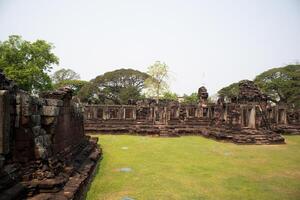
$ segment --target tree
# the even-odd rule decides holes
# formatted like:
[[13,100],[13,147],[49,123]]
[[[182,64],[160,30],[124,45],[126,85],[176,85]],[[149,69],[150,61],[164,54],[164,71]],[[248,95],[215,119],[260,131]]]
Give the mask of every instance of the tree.
[[79,91],[78,96],[83,102],[92,102],[106,104],[127,104],[129,99],[139,99],[142,97],[141,94],[142,89],[144,89],[144,84],[145,80],[149,77],[146,73],[141,72],[137,70],[129,69],[118,69],[120,70],[111,71],[99,76],[92,80]]
[[66,86],[71,88],[72,90],[73,88],[73,94],[76,95],[77,95],[80,90],[83,86],[87,84],[87,81],[81,80],[62,80],[64,81],[60,81],[60,82],[53,85],[54,89],[57,89],[62,87],[66,87]]
[[186,104],[197,104],[199,99],[198,94],[196,93],[191,93],[193,94],[189,95],[184,94],[183,98],[183,102],[181,103]]
[[58,89],[58,88],[67,86],[73,89],[74,90],[73,94],[76,95],[79,91],[87,82],[88,81],[79,80],[81,76],[74,71],[70,69],[67,69],[63,68],[55,72],[54,73],[51,77],[52,80],[54,84],[53,85],[54,89]]
[[43,40],[37,40],[34,42],[26,41],[21,38],[21,36],[13,35],[6,41],[0,42],[0,69],[4,71],[5,75],[9,78],[15,81],[21,89],[31,92],[35,92],[44,91],[52,88],[51,80],[47,72],[50,72],[53,64],[58,64],[59,60],[55,55],[51,52],[53,48],[52,44],[48,43]]
[[74,71],[70,69],[67,69],[63,68],[55,72],[54,73],[51,78],[54,84],[55,82],[55,84],[68,80],[78,80],[80,79],[80,75],[78,74]]
[[284,67],[270,69],[260,74],[256,77],[254,81],[263,92],[267,94],[270,98],[270,100],[276,103],[284,103],[293,104],[300,107],[300,65],[296,64],[292,65],[288,65]]
[[163,92],[162,99],[166,100],[175,101],[179,100],[178,99],[178,95],[175,93],[169,92],[165,92],[164,94]]
[[225,100],[227,101],[231,99],[233,97],[237,96],[239,93],[239,82],[235,82],[237,83],[233,83],[226,87],[225,87],[218,91],[218,95],[224,97]]
[[148,96],[153,96],[156,98],[157,102],[161,96],[164,92],[168,92],[169,84],[168,86],[167,80],[169,77],[169,71],[168,66],[164,63],[159,62],[161,61],[157,61],[152,65],[148,68],[148,71],[149,77],[145,82]]

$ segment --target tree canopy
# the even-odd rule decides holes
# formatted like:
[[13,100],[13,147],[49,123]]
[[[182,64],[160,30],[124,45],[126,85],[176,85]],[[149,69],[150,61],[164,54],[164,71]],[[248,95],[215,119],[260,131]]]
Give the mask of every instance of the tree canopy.
[[188,104],[197,104],[199,99],[198,95],[197,93],[193,93],[189,95],[185,94],[184,94],[183,98],[183,102],[181,103]]
[[233,83],[228,86],[225,87],[218,91],[218,95],[224,97],[226,101],[227,100],[231,99],[233,97],[237,96],[239,92],[239,82],[235,82],[237,83]]
[[261,90],[269,96],[273,102],[277,103],[281,102],[284,103],[295,104],[296,106],[300,106],[300,65],[295,64],[293,65],[288,65],[284,67],[277,68],[273,68],[262,73],[257,76],[254,81],[258,86]]
[[144,88],[144,84],[145,80],[150,76],[145,73],[141,72],[137,70],[129,69],[117,69],[119,70],[112,71],[96,77],[95,79],[91,80],[89,84],[87,84],[79,91],[78,96],[82,101],[86,102],[90,102],[108,104],[127,104],[129,99],[140,99],[142,96],[141,92]]
[[169,77],[169,70],[168,66],[164,63],[159,62],[161,61],[156,61],[154,64],[149,67],[147,72],[149,76],[146,80],[145,83],[147,89],[146,91],[147,95],[151,97],[155,97],[157,100],[161,97],[163,93],[168,92],[169,86],[167,82],[167,80]]
[[163,92],[162,99],[166,100],[177,101],[178,99],[178,95],[175,93],[173,93],[169,91],[164,93]]
[[15,81],[21,89],[31,92],[37,92],[47,90],[52,88],[51,79],[47,73],[51,70],[53,64],[58,64],[59,60],[56,56],[52,53],[53,45],[43,40],[37,40],[34,42],[27,41],[22,39],[21,36],[13,35],[8,37],[9,39],[0,43],[0,69],[4,71],[5,75],[9,78]]
[[78,80],[80,79],[80,75],[76,73],[76,72],[71,69],[67,69],[63,68],[55,72],[54,73],[51,77],[52,81],[56,84],[64,81],[73,80]]
[[[267,95],[269,100],[275,103],[283,103],[292,104],[296,106],[296,107],[300,107],[300,65],[294,64],[296,65],[288,65],[284,67],[277,68],[273,68],[264,72],[260,74],[255,77],[254,82],[259,88],[261,91]],[[239,91],[239,82],[237,82],[225,87],[218,91],[219,96],[225,97],[225,99],[229,99],[233,97],[238,95]]]
[[73,89],[73,94],[76,95],[77,95],[81,88],[89,82],[82,80],[62,80],[64,81],[60,81],[60,82],[53,85],[54,89],[56,89],[67,86],[67,87],[71,87],[69,88]]
[[87,84],[87,81],[79,80],[81,76],[74,71],[70,69],[65,69],[63,68],[53,73],[53,74],[51,77],[53,84],[53,88],[56,89],[67,86],[73,89],[74,90],[73,94],[76,95],[77,95],[80,89],[86,84]]

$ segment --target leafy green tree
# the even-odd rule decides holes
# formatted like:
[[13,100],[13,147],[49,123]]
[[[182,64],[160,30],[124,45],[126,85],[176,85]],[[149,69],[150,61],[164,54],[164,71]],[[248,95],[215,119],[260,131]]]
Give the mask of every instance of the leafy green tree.
[[53,85],[54,89],[57,89],[62,87],[66,87],[66,86],[71,88],[72,90],[73,88],[73,94],[76,95],[77,95],[81,88],[86,84],[87,84],[87,81],[81,80],[64,80],[60,81],[60,82]]
[[82,87],[86,84],[87,84],[87,81],[79,80],[81,76],[74,71],[70,69],[67,69],[63,68],[55,72],[54,73],[51,77],[53,84],[54,89],[56,89],[67,86],[73,89],[74,91],[74,95],[78,95],[77,94]]
[[177,101],[178,99],[178,95],[175,93],[169,92],[165,92],[164,94],[163,92],[162,99],[166,100]]
[[142,98],[141,92],[144,88],[144,84],[145,80],[149,77],[146,73],[141,72],[137,70],[129,69],[120,69],[118,70],[112,71],[96,77],[95,79],[91,80],[89,84],[87,84],[79,91],[78,96],[83,102],[89,102],[107,104],[127,104],[129,99],[138,99]]
[[226,87],[225,87],[218,91],[218,95],[224,97],[226,101],[227,101],[233,97],[237,96],[239,93],[239,82],[235,83],[233,83]]
[[188,104],[197,104],[199,99],[198,95],[197,93],[193,93],[189,95],[184,94],[183,98],[183,102],[181,103]]
[[51,77],[52,81],[56,84],[67,80],[78,80],[80,79],[80,75],[76,73],[76,72],[71,69],[67,69],[63,68],[55,72],[54,73]]
[[44,91],[52,88],[51,80],[47,72],[50,72],[53,64],[58,64],[59,60],[52,52],[53,46],[49,43],[43,40],[37,40],[34,42],[27,41],[22,39],[21,36],[13,35],[8,37],[9,39],[0,43],[0,69],[3,70],[7,77],[15,81],[21,89],[31,92],[35,92]]
[[147,95],[151,97],[155,97],[157,101],[161,97],[163,93],[168,92],[169,86],[167,82],[167,81],[169,77],[169,70],[168,66],[164,63],[159,62],[161,61],[157,61],[152,65],[151,65],[148,69],[149,78],[146,79],[145,84],[147,89],[146,91]]
[[273,102],[278,103],[284,103],[293,104],[300,107],[300,65],[296,64],[292,65],[288,65],[284,67],[270,69],[260,74],[256,77],[254,81],[258,86],[261,90],[269,96]]

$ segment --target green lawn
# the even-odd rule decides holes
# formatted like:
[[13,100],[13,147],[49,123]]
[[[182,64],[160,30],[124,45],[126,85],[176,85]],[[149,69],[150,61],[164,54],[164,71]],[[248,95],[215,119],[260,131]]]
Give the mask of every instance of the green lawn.
[[[104,151],[104,156],[87,196],[87,200],[120,200],[127,197],[137,200],[165,200],[180,199],[238,200],[252,199],[257,200],[300,200],[300,136],[285,136],[287,145],[240,145],[218,142],[201,137],[188,136],[177,138],[155,138],[138,136],[112,135],[100,135],[99,141]],[[132,172],[120,172],[119,168],[131,168]]]

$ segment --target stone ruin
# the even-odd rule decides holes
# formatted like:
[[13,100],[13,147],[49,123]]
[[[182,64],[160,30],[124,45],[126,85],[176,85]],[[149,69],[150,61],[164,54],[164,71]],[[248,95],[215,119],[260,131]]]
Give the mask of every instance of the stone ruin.
[[83,118],[82,107],[72,102],[72,90],[68,88],[63,88],[56,91],[42,94],[42,98],[31,96],[18,88],[13,82],[5,78],[2,72],[0,72],[0,200],[25,199],[81,199],[85,195],[86,189],[99,160],[101,156],[101,150],[97,145],[97,138],[92,138],[84,134]]
[[218,99],[217,103],[209,103],[207,90],[204,86],[198,89],[199,104],[183,104],[176,101],[162,101],[156,102],[153,98],[135,102],[131,100],[128,105],[85,105],[84,110],[85,119],[84,122],[85,130],[91,133],[116,133],[165,136],[200,135],[219,140],[224,140],[240,144],[279,144],[284,143],[284,139],[280,133],[300,133],[300,126],[299,111],[290,110],[287,105],[271,105],[266,95],[262,93],[252,81],[244,80],[239,85],[239,94],[232,98],[230,102],[225,102],[222,97]]

